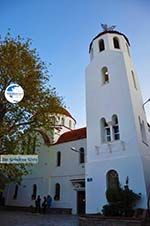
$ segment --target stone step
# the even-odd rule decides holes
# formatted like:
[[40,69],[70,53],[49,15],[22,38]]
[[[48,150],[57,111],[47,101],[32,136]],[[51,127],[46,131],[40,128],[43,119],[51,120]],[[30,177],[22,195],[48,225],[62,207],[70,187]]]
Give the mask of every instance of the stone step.
[[[35,208],[34,207],[30,207],[14,206],[6,206],[4,207],[0,207],[0,210],[4,210],[17,211],[33,212],[33,213],[35,212]],[[72,209],[70,208],[49,208],[51,209],[46,209],[46,213],[51,214],[72,214]],[[42,209],[41,207],[41,211],[42,213]]]

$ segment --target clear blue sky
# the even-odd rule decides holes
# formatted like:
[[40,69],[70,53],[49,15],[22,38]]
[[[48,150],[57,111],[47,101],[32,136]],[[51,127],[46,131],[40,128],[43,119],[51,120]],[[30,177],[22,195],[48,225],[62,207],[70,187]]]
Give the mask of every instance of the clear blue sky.
[[[55,86],[59,94],[64,97],[65,102],[69,110],[78,122],[77,127],[83,126],[86,124],[85,105],[85,68],[89,61],[88,48],[92,38],[101,31],[100,23],[106,23],[110,25],[117,25],[117,29],[127,35],[131,43],[131,50],[133,59],[141,86],[143,97],[144,100],[150,97],[150,12],[150,0],[12,0],[0,0],[0,32],[2,36],[7,33],[9,27],[13,35],[20,35],[26,38],[31,38],[33,42],[33,46],[37,48],[41,58],[46,62],[52,62],[51,71],[53,75],[51,82],[52,86]],[[148,116],[150,114],[150,102],[146,107]]]

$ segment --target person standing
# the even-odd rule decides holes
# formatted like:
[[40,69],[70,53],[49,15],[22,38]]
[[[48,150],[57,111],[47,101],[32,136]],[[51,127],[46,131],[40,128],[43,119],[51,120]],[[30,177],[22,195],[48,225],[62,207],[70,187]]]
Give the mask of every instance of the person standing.
[[35,211],[40,213],[41,211],[41,199],[39,194],[37,198],[35,201]]
[[44,200],[42,204],[43,210],[43,214],[47,213],[46,212],[47,204],[47,200],[46,196],[44,196]]
[[49,194],[47,197],[47,207],[50,208],[52,203],[52,198]]

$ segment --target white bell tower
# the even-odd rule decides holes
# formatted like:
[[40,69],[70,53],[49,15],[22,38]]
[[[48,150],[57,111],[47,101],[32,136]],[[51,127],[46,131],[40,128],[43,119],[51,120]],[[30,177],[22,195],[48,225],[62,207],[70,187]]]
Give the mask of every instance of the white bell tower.
[[97,35],[92,41],[89,48],[90,58],[90,62],[86,69],[86,101],[87,123],[87,150],[86,179],[86,213],[96,213],[101,211],[103,205],[107,204],[105,193],[107,188],[107,173],[112,170],[118,175],[121,185],[125,185],[126,178],[129,177],[129,186],[135,193],[141,193],[141,199],[138,204],[138,207],[147,208],[147,200],[150,188],[150,144],[149,139],[150,135],[147,123],[139,84],[137,78],[135,69],[132,62],[130,51],[130,44],[128,39],[125,35],[106,26],[104,31]]

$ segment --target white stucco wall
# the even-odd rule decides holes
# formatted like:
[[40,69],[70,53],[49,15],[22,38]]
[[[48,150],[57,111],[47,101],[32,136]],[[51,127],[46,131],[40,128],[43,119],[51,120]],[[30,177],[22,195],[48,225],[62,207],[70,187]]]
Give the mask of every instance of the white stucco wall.
[[[96,213],[101,211],[102,207],[107,201],[105,197],[106,185],[106,173],[112,169],[116,170],[119,175],[120,181],[124,186],[126,177],[129,176],[129,187],[135,191],[142,194],[142,199],[138,205],[143,208],[147,208],[147,189],[150,179],[148,172],[150,161],[150,148],[141,141],[141,136],[138,118],[139,115],[146,124],[146,118],[142,106],[142,98],[134,67],[131,58],[128,53],[126,44],[128,43],[123,36],[116,34],[109,34],[107,33],[94,40],[92,45],[94,57],[86,68],[86,102],[87,124],[87,155],[86,174],[87,178],[92,178],[92,181],[86,182],[86,187],[87,213]],[[120,141],[112,141],[107,144],[103,144],[101,138],[101,132],[100,119],[104,117],[107,123],[110,123],[114,114],[118,116],[120,135]],[[101,69],[107,66],[109,74],[109,83],[103,85]],[[98,41],[102,38],[105,43],[105,51],[99,52]],[[113,42],[113,37],[118,37],[119,39],[120,49],[114,49]],[[135,90],[131,74],[131,70],[134,71],[137,84],[137,90]]]
[[[74,147],[78,150],[82,147],[86,150],[86,139],[82,139],[73,141],[60,144],[54,145],[48,148],[44,144],[38,147],[39,160],[38,164],[31,167],[32,173],[24,177],[21,183],[19,186],[17,198],[15,201],[13,197],[15,189],[15,184],[13,183],[8,186],[5,191],[6,205],[23,206],[27,206],[34,205],[34,201],[31,199],[33,183],[37,185],[37,195],[39,195],[43,198],[49,194],[54,198],[55,194],[55,184],[59,183],[61,188],[60,191],[60,200],[58,201],[53,200],[52,207],[63,208],[71,208],[73,214],[77,214],[77,192],[74,188],[71,182],[72,179],[85,179],[85,171],[84,164],[79,164],[79,153],[73,151],[69,148]],[[57,167],[56,163],[57,157],[57,153],[59,150],[61,153],[61,166]]]

